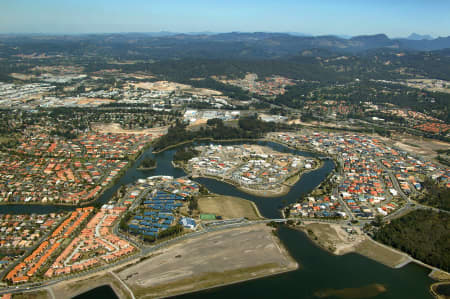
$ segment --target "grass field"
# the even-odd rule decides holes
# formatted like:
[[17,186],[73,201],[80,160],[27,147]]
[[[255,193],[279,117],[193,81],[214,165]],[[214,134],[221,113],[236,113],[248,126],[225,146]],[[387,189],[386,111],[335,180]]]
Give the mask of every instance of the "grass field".
[[259,219],[260,217],[256,207],[251,201],[246,200],[239,198],[227,196],[217,195],[207,196],[199,198],[198,203],[200,213],[214,214],[222,216],[224,219],[237,218],[245,217],[249,219]]

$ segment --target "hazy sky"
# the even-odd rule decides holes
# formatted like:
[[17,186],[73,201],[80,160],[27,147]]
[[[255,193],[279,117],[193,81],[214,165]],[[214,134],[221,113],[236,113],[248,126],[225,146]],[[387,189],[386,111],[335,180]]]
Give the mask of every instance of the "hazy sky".
[[384,33],[391,37],[407,36],[412,32],[437,36],[450,36],[450,0],[290,0],[269,1],[265,0],[227,0],[223,1],[207,0],[74,0],[0,0],[0,33],[69,33],[112,32],[157,32],[161,31],[188,32],[210,31],[215,32],[246,31],[297,32],[315,35],[333,34],[352,35]]

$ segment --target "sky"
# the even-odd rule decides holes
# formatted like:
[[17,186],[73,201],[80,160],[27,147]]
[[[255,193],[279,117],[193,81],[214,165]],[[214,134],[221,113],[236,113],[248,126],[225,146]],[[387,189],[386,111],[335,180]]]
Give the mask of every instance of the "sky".
[[260,0],[227,0],[223,1],[207,0],[55,0],[0,0],[0,33],[101,33],[124,32],[158,32],[162,31],[181,32],[254,32],[258,31],[271,32],[294,32],[312,35],[344,35],[353,36],[358,35],[384,33],[391,37],[405,37],[412,33],[427,34],[434,36],[450,36],[450,0],[280,0],[276,1]]

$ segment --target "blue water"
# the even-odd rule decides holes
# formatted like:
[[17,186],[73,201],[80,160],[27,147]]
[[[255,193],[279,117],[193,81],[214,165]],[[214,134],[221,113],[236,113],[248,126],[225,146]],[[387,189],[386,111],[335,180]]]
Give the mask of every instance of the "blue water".
[[[179,296],[183,298],[318,298],[313,294],[325,289],[357,288],[376,283],[384,285],[388,291],[378,294],[375,298],[408,298],[415,299],[432,298],[427,288],[433,282],[427,275],[429,270],[414,264],[395,270],[356,254],[350,254],[343,256],[334,256],[316,246],[301,232],[282,227],[278,231],[279,237],[296,261],[301,265],[299,269],[291,272],[200,292]],[[213,193],[241,197],[255,202],[262,215],[268,218],[280,218],[280,209],[287,204],[294,202],[303,194],[310,191],[323,181],[334,168],[334,161],[326,160],[321,168],[305,174],[301,178],[285,196],[270,198],[263,198],[247,194],[226,183],[211,179],[199,178],[195,180],[204,185]],[[150,148],[128,169],[123,177],[113,186],[104,192],[96,202],[103,203],[107,202],[120,186],[135,182],[137,179],[155,175],[168,175],[179,177],[187,175],[180,169],[174,168],[171,163],[176,149],[169,150],[153,155]],[[0,207],[0,213],[46,213],[62,210],[73,210],[74,207],[11,205]],[[92,290],[77,297],[81,299],[92,298],[113,298],[114,292],[109,286],[103,286]],[[157,160],[157,168],[153,170],[142,171],[136,169],[145,157],[151,157]],[[257,142],[280,151],[286,151],[309,157],[314,155],[310,153],[292,150],[272,142]],[[355,298],[369,298],[361,291]],[[326,297],[330,298],[347,298],[345,297]]]

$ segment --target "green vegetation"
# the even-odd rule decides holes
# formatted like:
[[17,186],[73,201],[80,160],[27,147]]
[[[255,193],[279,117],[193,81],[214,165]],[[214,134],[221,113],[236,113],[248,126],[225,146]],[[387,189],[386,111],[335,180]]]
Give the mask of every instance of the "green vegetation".
[[416,210],[398,219],[392,220],[390,224],[385,224],[376,232],[374,236],[376,240],[405,252],[413,257],[426,263],[440,268],[446,271],[450,271],[450,216],[445,213],[438,213],[428,210]]
[[160,239],[172,236],[179,234],[183,231],[183,226],[180,224],[176,224],[176,225],[169,227],[169,228],[158,233],[158,239]]
[[121,218],[121,219],[119,223],[119,228],[124,231],[127,231],[128,229],[128,223],[132,217],[133,215],[132,213],[128,212]]
[[160,138],[155,142],[154,149],[159,151],[167,147],[188,141],[193,141],[197,139],[208,138],[215,140],[246,139],[255,139],[263,137],[265,133],[273,131],[290,129],[291,127],[287,125],[270,122],[264,122],[253,117],[239,118],[238,127],[232,127],[226,126],[221,122],[217,121],[209,124],[206,129],[202,127],[197,131],[187,131],[185,125],[179,122],[176,125],[169,128],[168,133]]
[[187,161],[194,157],[198,155],[199,153],[198,151],[192,148],[182,148],[178,150],[177,151],[174,155],[173,160],[176,161]]
[[198,199],[195,197],[191,197],[187,200],[189,200],[188,207],[190,215],[194,210],[198,210]]
[[156,160],[151,158],[145,158],[142,162],[140,166],[142,168],[152,168],[156,167]]
[[436,156],[436,158],[439,162],[443,164],[443,165],[450,166],[450,158],[448,154],[446,156],[442,156],[440,155]]
[[17,146],[19,142],[18,141],[15,137],[11,136],[9,136],[6,134],[4,135],[0,135],[0,149],[6,150],[9,149],[13,149]]
[[417,200],[419,203],[437,208],[448,211],[450,211],[450,189],[443,186],[439,184],[427,177],[423,183],[423,185],[425,192],[418,197]]

